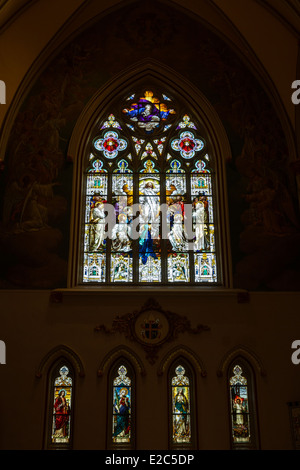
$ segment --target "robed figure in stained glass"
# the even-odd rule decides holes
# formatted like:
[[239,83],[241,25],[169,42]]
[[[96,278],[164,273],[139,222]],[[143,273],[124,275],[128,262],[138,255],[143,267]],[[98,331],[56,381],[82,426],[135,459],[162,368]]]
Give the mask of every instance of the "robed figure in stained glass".
[[90,250],[95,251],[101,247],[105,239],[105,205],[106,201],[99,196],[95,196],[91,204],[90,227]]
[[115,389],[114,411],[116,414],[116,419],[114,428],[113,433],[113,437],[121,436],[120,437],[128,436],[130,432],[130,402],[128,394],[128,388],[121,388],[119,391]]
[[121,365],[118,370],[118,375],[113,382],[113,396],[112,403],[113,411],[112,434],[112,438],[115,443],[131,443],[131,379],[127,375],[127,370],[125,366]]
[[55,415],[55,429],[54,436],[55,438],[59,437],[63,438],[68,435],[67,427],[69,422],[69,404],[66,398],[66,391],[63,389],[61,389],[58,394],[57,398],[56,398],[54,403]]
[[173,435],[172,439],[174,444],[191,443],[191,420],[190,387],[190,382],[189,377],[185,374],[185,370],[180,364],[175,370],[176,376],[172,378],[172,403],[173,425]]
[[179,413],[180,417],[176,423],[174,432],[177,437],[187,437],[189,429],[188,428],[187,417],[189,410],[189,405],[187,397],[185,396],[184,389],[179,389],[176,395],[175,400],[175,413]]

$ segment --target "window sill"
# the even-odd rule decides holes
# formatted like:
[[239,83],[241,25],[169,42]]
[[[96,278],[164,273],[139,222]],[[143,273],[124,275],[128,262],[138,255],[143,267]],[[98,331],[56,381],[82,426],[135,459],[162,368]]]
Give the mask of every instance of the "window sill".
[[85,296],[89,297],[93,296],[97,296],[121,294],[125,296],[134,294],[167,295],[179,294],[183,296],[195,296],[199,297],[207,296],[211,297],[218,296],[231,296],[237,298],[238,303],[249,303],[250,299],[248,291],[241,289],[236,289],[226,288],[223,286],[202,286],[204,287],[196,286],[127,286],[79,286],[71,288],[62,288],[51,291],[50,296],[50,301],[53,303],[62,303],[64,297],[68,297]]

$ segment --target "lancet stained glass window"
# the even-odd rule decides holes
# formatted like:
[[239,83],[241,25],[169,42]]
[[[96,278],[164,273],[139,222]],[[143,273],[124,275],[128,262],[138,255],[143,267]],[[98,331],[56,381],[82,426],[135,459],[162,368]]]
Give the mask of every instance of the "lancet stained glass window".
[[69,445],[71,438],[71,418],[72,396],[73,381],[69,374],[69,369],[66,364],[59,368],[59,375],[54,379],[53,398],[52,428],[51,437],[51,443],[61,445]]
[[118,375],[114,378],[112,391],[113,395],[112,431],[112,441],[116,444],[130,444],[132,439],[131,409],[132,405],[132,396],[131,389],[132,383],[130,377],[127,376],[127,368],[122,364],[118,369]]
[[247,379],[243,374],[243,368],[237,363],[233,368],[233,374],[230,379],[229,383],[230,387],[231,422],[232,438],[234,444],[246,444],[250,443],[251,437],[249,407],[248,384]]
[[214,164],[200,127],[192,113],[168,95],[150,89],[132,93],[121,102],[115,103],[93,131],[87,158],[85,188],[85,206],[82,271],[81,282],[91,284],[204,284],[218,283],[218,275],[215,230]]
[[175,375],[172,379],[172,394],[171,392],[172,400],[172,444],[191,444],[192,440],[191,421],[191,395],[190,380],[188,376],[186,376],[186,371],[182,365],[178,365],[175,370]]

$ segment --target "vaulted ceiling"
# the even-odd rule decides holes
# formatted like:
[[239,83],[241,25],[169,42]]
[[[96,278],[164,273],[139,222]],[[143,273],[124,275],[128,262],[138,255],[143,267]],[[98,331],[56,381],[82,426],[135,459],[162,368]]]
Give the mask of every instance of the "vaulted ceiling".
[[[298,44],[300,33],[300,4],[298,0],[225,0],[164,0],[167,4],[174,5],[189,14],[194,15],[207,22],[225,38],[237,46],[244,56],[254,57],[257,62],[257,67],[263,69],[276,89],[293,127],[295,120],[295,108],[291,101],[291,84],[297,77]],[[7,83],[7,105],[11,104],[18,89],[28,71],[50,43],[56,40],[56,46],[71,34],[80,29],[95,16],[134,0],[110,0],[103,2],[92,0],[16,0],[0,0],[0,78]],[[10,106],[0,106],[0,126]]]

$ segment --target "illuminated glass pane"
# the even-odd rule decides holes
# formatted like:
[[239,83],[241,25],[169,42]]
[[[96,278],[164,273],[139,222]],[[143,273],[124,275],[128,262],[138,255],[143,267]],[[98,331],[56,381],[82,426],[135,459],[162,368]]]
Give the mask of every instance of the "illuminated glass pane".
[[[160,175],[145,174],[139,176],[139,204],[140,214],[139,219],[141,225],[148,224],[153,225],[151,233],[153,239],[159,236],[158,232],[160,213]],[[147,168],[149,171],[149,164]],[[154,174],[154,170],[151,166],[153,172]]]
[[141,97],[137,100],[131,103],[129,108],[124,108],[123,112],[132,122],[136,123],[137,127],[141,129],[145,130],[146,133],[150,133],[159,126],[161,121],[166,121],[170,114],[174,114],[175,113],[174,109],[169,108],[166,104],[160,102],[160,100],[156,97],[152,91],[146,91],[143,97]]
[[145,141],[145,140],[132,136],[132,139],[134,143],[135,151],[136,149],[136,154],[139,155],[139,153]]
[[243,375],[243,369],[237,364],[233,369],[233,375],[230,379],[229,383],[230,389],[231,422],[232,426],[232,437],[234,443],[250,443],[250,428],[249,409],[248,390],[247,379]]
[[188,115],[184,115],[182,120],[179,124],[177,128],[178,129],[191,128],[197,130],[197,129],[194,123],[193,123]]
[[177,253],[173,253],[168,255],[168,282],[190,282],[189,261],[189,254]]
[[195,138],[195,136],[191,131],[186,131],[179,134],[179,139],[173,139],[171,142],[171,146],[173,150],[180,152],[181,157],[185,159],[190,159],[194,157],[196,153],[203,149],[205,144],[204,144],[203,140]]
[[[129,167],[129,163],[124,159],[123,159],[118,162],[117,167],[114,171],[114,173],[132,173],[132,171]],[[128,155],[127,156],[128,158]]]
[[184,216],[182,212],[181,201],[178,201],[178,203],[172,205],[171,208],[173,210],[170,215],[170,229],[169,236],[168,251],[179,252],[186,252],[189,250],[189,246],[188,237],[185,230],[184,221]]
[[215,282],[217,278],[216,267],[216,262],[215,255],[210,253],[197,253],[194,255],[195,277],[195,282]]
[[72,381],[71,377],[68,377],[69,371],[68,366],[64,366],[59,369],[60,376],[55,379],[54,384],[53,409],[52,431],[51,438],[53,444],[69,444],[70,440],[70,427],[72,399]]
[[127,368],[123,365],[118,368],[118,375],[113,382],[113,398],[112,396],[113,408],[112,439],[114,443],[131,443],[131,379],[127,375]]
[[131,207],[133,203],[133,176],[126,174],[113,174],[112,179],[112,203],[114,207],[115,214],[117,220],[119,215],[123,213],[129,216],[133,213]]
[[94,148],[99,151],[103,152],[104,157],[108,159],[112,159],[118,156],[119,152],[124,151],[127,147],[127,143],[125,139],[120,138],[117,132],[113,131],[109,131],[104,134],[103,138],[99,138],[95,140],[94,144]]
[[208,196],[212,194],[211,180],[211,176],[210,175],[198,174],[197,176],[193,175],[192,174],[191,181],[191,193],[192,197],[196,197],[200,195],[204,195]]
[[89,173],[87,177],[87,195],[92,195],[96,194],[101,195],[106,195],[107,193],[107,174],[103,173],[99,173],[99,174],[95,172],[96,173]]
[[161,282],[161,255],[152,251],[151,255],[148,253],[145,255],[140,253],[139,266],[139,278],[140,282],[150,283],[157,282]]
[[186,444],[191,442],[191,425],[190,416],[191,408],[190,385],[189,378],[185,374],[185,370],[180,364],[175,370],[176,376],[172,378],[172,413],[173,433],[172,438],[174,444]]
[[[160,154],[162,154],[164,148],[164,144],[166,141],[166,137],[162,137],[159,139],[155,139],[154,142],[156,145]],[[165,127],[167,127],[166,125]]]
[[151,144],[149,143],[147,143],[145,147],[145,149],[143,153],[142,154],[141,159],[148,158],[146,157],[151,157],[157,160],[157,156]]
[[131,251],[132,247],[131,243],[131,233],[129,221],[126,213],[120,213],[117,218],[117,222],[112,231],[111,238],[111,246],[112,252],[127,252]]
[[121,282],[125,283],[128,282],[132,282],[133,270],[133,265],[131,256],[125,253],[118,253],[116,254],[111,254],[111,282]]
[[112,114],[111,113],[108,117],[107,121],[105,121],[101,128],[101,130],[104,129],[111,127],[121,129],[121,128],[120,124],[116,121],[115,116]]
[[84,254],[83,282],[105,282],[106,278],[106,263],[105,254]]

